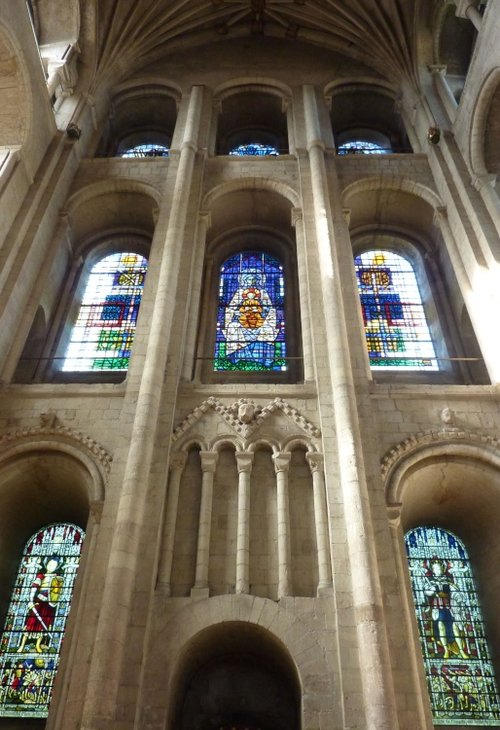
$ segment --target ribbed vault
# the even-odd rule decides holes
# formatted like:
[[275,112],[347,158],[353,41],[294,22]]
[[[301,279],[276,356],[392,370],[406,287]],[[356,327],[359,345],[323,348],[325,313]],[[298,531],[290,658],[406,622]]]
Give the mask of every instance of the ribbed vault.
[[324,46],[369,65],[391,79],[414,78],[417,25],[422,0],[291,0],[174,0],[161,2],[154,0],[93,0],[93,12],[87,7],[86,19],[93,25],[91,30],[87,27],[87,50],[95,53],[94,66],[101,83],[104,77],[115,80],[122,75],[168,55],[173,47],[210,42],[218,38],[239,37],[252,34],[303,40]]

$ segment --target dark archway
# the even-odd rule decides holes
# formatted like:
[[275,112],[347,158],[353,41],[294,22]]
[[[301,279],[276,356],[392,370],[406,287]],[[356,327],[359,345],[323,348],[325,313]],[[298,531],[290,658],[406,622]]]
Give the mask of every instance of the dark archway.
[[285,649],[271,636],[261,628],[239,622],[222,624],[202,632],[191,644],[179,687],[177,716],[175,726],[181,730],[289,730],[300,730],[300,690],[295,670]]

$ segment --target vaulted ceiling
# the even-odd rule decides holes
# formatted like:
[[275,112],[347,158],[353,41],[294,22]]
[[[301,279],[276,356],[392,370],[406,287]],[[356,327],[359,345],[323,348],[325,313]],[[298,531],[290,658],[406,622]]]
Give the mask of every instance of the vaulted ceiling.
[[432,6],[435,0],[91,0],[82,3],[84,61],[91,65],[95,78],[116,77],[166,56],[175,48],[248,35],[286,38],[293,42],[305,41],[329,48],[348,57],[365,63],[390,78],[415,78],[417,40],[422,8]]

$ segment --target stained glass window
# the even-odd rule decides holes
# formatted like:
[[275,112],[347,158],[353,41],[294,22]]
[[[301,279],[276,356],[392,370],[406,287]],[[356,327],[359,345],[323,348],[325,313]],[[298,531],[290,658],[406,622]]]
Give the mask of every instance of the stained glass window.
[[246,251],[233,256],[226,260],[221,267],[219,283],[219,299],[214,361],[214,370],[219,371],[287,371],[286,354],[284,300],[284,279],[283,266],[278,259],[266,253],[255,251]]
[[371,367],[396,370],[412,369],[427,370],[438,370],[438,365],[415,274],[411,263],[401,256],[386,250],[372,250],[355,257],[355,267],[364,323],[366,340]]
[[384,154],[392,152],[392,149],[388,147],[383,147],[377,143],[365,140],[352,140],[339,145],[337,152],[339,155],[358,154]]
[[63,371],[127,371],[147,269],[147,259],[135,253],[123,252],[109,255],[99,261],[92,269],[90,273],[77,320],[74,326],[63,367]]
[[163,145],[153,144],[139,144],[128,149],[121,153],[120,156],[126,158],[138,158],[161,157],[169,157],[169,148]]
[[275,156],[279,156],[279,150],[275,147],[271,145],[266,145],[254,143],[240,145],[232,149],[229,153],[229,155],[236,156],[264,156],[268,155]]
[[415,607],[429,694],[435,723],[443,725],[500,725],[500,702],[486,638],[484,624],[467,551],[461,540],[452,533],[437,527],[418,527],[408,532],[405,539]]
[[84,537],[84,533],[78,526],[68,523],[58,523],[41,529],[28,540],[22,556],[7,615],[1,641],[0,658],[0,717],[43,718],[47,716],[63,638]]

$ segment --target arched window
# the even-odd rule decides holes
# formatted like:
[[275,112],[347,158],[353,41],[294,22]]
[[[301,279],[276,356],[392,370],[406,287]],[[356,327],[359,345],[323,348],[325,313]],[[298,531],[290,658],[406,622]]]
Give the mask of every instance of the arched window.
[[68,614],[84,536],[83,530],[72,523],[56,523],[40,529],[27,541],[20,563],[2,635],[0,654],[0,717],[43,718],[47,716]]
[[229,151],[229,155],[234,156],[279,156],[279,151],[275,146],[256,143],[248,143],[246,144],[240,144]]
[[149,143],[144,143],[140,144],[136,144],[122,149],[119,154],[123,158],[141,158],[164,157],[168,157],[170,151],[168,146],[159,144]]
[[214,365],[214,371],[287,371],[286,357],[285,318],[284,299],[285,295],[283,266],[279,259],[267,253],[256,251],[244,251],[225,260],[220,269]]
[[415,608],[429,694],[435,723],[449,725],[500,725],[500,702],[487,642],[482,614],[467,551],[461,540],[451,532],[437,527],[417,527],[406,534],[405,540]]
[[389,250],[369,250],[355,257],[355,267],[364,323],[366,340],[371,368],[377,369],[408,370],[438,370],[436,356],[414,270],[410,262],[405,258]]
[[355,154],[382,154],[389,153],[392,151],[390,147],[384,147],[378,143],[361,138],[357,138],[345,142],[339,145],[336,152],[340,155]]
[[71,337],[62,370],[67,372],[88,371],[127,371],[147,269],[147,260],[141,255],[131,252],[122,252],[108,255],[98,261],[91,269],[77,319],[72,331]]

